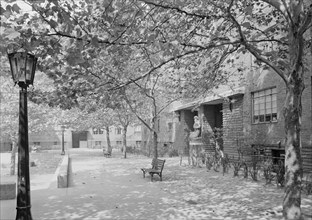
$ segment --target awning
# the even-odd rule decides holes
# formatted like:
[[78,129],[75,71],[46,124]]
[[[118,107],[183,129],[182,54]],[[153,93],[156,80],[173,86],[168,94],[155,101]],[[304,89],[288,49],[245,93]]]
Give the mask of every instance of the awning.
[[190,110],[195,108],[201,105],[205,104],[212,105],[219,104],[223,103],[224,99],[232,96],[245,94],[244,93],[246,88],[242,87],[238,87],[240,88],[230,89],[226,91],[222,92],[221,92],[217,94],[213,94],[200,99],[196,99],[193,101],[192,101],[185,103],[186,102],[183,103],[180,101],[173,103],[170,109],[170,112],[172,112],[180,110],[186,110],[186,109]]

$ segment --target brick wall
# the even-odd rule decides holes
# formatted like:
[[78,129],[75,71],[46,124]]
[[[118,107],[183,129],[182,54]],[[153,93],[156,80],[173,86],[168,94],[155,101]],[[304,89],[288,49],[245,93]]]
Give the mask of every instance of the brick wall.
[[244,96],[240,95],[232,98],[232,105],[230,102],[224,101],[223,104],[223,140],[224,152],[227,153],[230,157],[239,155],[237,153],[237,148],[239,144],[240,144],[243,137],[243,104],[243,100]]
[[[263,71],[261,72],[251,72],[247,77],[248,82],[246,87],[243,104],[244,108],[243,113],[243,119],[244,127],[243,131],[244,135],[244,141],[251,144],[251,143],[263,145],[276,146],[280,141],[283,148],[285,145],[285,136],[284,123],[283,110],[286,94],[285,84],[277,74],[267,71]],[[253,124],[251,114],[252,110],[251,93],[258,90],[269,88],[275,86],[277,89],[277,122],[258,124]],[[302,100],[302,106],[303,110],[302,115],[302,150],[304,170],[312,170],[312,147],[311,140],[312,128],[311,124],[312,120],[311,115],[312,107],[311,100],[312,102],[311,93],[311,75],[307,74],[305,81],[306,87],[303,93]]]

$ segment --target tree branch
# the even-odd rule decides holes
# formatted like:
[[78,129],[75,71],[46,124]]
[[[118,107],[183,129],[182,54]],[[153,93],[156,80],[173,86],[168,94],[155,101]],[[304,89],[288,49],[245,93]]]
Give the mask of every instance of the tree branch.
[[[149,71],[142,75],[134,79],[127,80],[129,81],[125,83],[124,83],[113,88],[110,88],[109,91],[116,90],[120,89],[132,83],[140,80],[144,78],[149,75],[156,70],[169,63],[178,59],[189,55],[194,54],[206,49],[206,50],[209,48],[200,48],[200,49],[188,51],[183,54],[177,55],[179,56],[172,57],[169,59],[165,61],[164,61],[156,66],[155,66],[149,70]],[[99,86],[101,86],[100,84]]]
[[220,16],[205,15],[194,13],[188,12],[184,10],[174,6],[167,5],[163,5],[158,3],[152,2],[148,0],[138,0],[140,1],[146,3],[144,4],[152,5],[159,8],[167,9],[177,11],[179,13],[187,15],[187,16],[191,16],[196,17],[202,19],[209,19],[213,17],[214,18],[220,18]]
[[262,56],[257,52],[257,48],[256,48],[250,44],[248,42],[245,35],[244,35],[240,25],[236,19],[235,19],[231,13],[231,9],[229,6],[228,11],[228,15],[229,17],[237,28],[241,39],[241,44],[243,44],[248,51],[255,56],[255,58],[268,66],[274,70],[283,80],[286,84],[287,80],[286,77],[283,71],[282,71],[276,66],[271,62]]
[[132,106],[126,94],[124,94],[125,101],[126,101],[129,106],[131,110],[142,123],[151,131],[154,131],[154,129],[153,129],[149,126],[150,125],[146,123],[145,120],[144,120],[138,115],[136,111]]

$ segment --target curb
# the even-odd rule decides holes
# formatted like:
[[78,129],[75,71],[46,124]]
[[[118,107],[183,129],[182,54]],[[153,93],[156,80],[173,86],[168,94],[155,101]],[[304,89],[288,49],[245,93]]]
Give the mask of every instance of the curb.
[[0,193],[0,200],[8,200],[15,199],[16,197],[16,181],[3,181],[5,182],[1,182]]
[[69,156],[67,155],[65,155],[61,164],[58,168],[56,172],[57,180],[57,188],[68,188],[69,167]]

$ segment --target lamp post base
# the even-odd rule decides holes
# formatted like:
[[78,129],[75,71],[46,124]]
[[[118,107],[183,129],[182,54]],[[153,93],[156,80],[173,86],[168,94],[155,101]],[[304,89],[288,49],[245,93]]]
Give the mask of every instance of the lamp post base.
[[65,155],[65,151],[64,151],[60,153],[62,154],[60,155]]
[[30,208],[32,207],[29,206],[27,207],[17,207],[16,210],[17,208],[16,220],[32,220],[31,212]]

